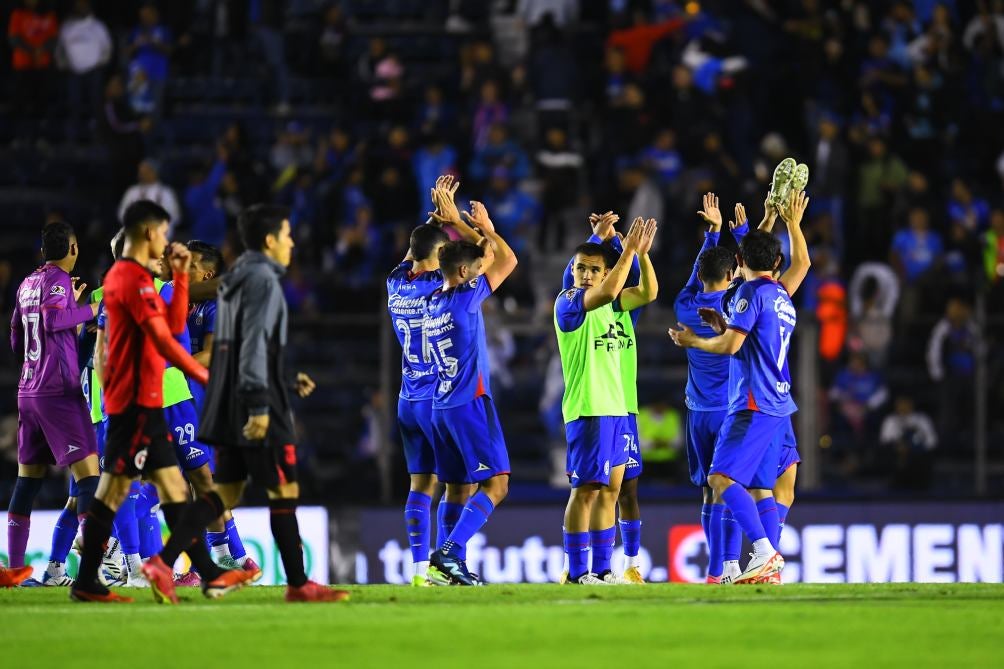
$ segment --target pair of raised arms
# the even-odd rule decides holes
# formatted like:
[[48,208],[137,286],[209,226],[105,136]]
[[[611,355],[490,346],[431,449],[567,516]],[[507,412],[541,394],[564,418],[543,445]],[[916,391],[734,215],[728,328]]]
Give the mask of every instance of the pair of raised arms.
[[[613,229],[620,217],[611,211],[601,214],[590,214],[589,221],[595,236],[606,242],[616,236],[621,239],[623,250],[616,264],[594,285],[586,286],[583,304],[588,312],[620,299],[620,311],[632,311],[655,300],[658,293],[658,284],[654,269],[648,254],[653,244],[658,225],[655,219],[644,220],[641,216],[634,219],[627,235],[623,237]],[[638,285],[628,288],[624,286],[636,256],[639,261],[640,276]],[[584,271],[582,258],[574,258],[573,273]]]
[[463,240],[478,244],[484,248],[483,273],[494,291],[514,270],[518,262],[515,254],[506,242],[498,235],[485,207],[481,202],[471,200],[471,211],[460,211],[456,205],[454,197],[461,184],[450,175],[444,175],[437,178],[435,187],[430,190],[434,211],[428,213],[430,223],[449,226],[457,232]]

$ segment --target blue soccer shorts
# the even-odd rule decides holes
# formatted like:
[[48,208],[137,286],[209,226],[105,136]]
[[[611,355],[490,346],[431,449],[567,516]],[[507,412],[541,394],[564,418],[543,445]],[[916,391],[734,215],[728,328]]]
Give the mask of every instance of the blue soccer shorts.
[[582,417],[565,424],[567,448],[566,473],[573,488],[588,484],[598,483],[605,486],[610,485],[610,473],[612,468],[625,465],[628,457],[621,431],[626,429],[626,417],[601,416],[597,417]]
[[409,474],[430,474],[436,472],[436,458],[433,445],[435,437],[432,422],[432,399],[422,400],[407,400],[399,397],[398,408],[398,423],[407,467]]
[[780,451],[780,441],[777,436],[787,421],[787,417],[772,416],[748,409],[729,414],[722,425],[717,440],[709,474],[717,474],[726,476],[748,488],[772,489],[777,478],[777,468]]
[[686,443],[690,477],[691,482],[696,486],[707,487],[707,476],[709,475],[718,435],[728,413],[727,409],[710,411],[695,411],[687,409]]
[[800,463],[800,456],[797,449],[797,442],[794,433],[790,415],[778,436],[780,443],[779,457],[777,475],[779,477],[791,467]]
[[485,394],[461,406],[446,408],[432,408],[432,418],[437,477],[444,483],[461,483],[480,482],[496,476],[510,473],[510,463],[500,422],[492,400]]
[[178,464],[183,471],[189,471],[197,469],[204,465],[209,464],[211,472],[215,467],[215,460],[212,449],[207,445],[197,440],[199,418],[195,403],[189,399],[164,408],[164,414],[172,440]]
[[[617,437],[621,451],[626,454],[624,481],[629,481],[639,478],[643,472],[643,462],[639,439],[636,414],[630,413],[626,417],[622,418],[617,431]],[[616,458],[612,465],[617,464]]]

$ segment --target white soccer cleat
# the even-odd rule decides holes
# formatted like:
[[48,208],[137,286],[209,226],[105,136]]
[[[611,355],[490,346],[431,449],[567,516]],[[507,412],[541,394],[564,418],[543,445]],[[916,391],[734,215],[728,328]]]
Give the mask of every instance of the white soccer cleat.
[[130,574],[126,580],[125,587],[136,588],[150,588],[149,583],[142,573],[137,573],[136,575]]
[[590,573],[586,573],[574,581],[569,580],[568,583],[591,586],[609,586],[613,584],[599,578],[596,574]]
[[611,585],[631,585],[630,581],[622,577],[617,575],[611,571],[608,571],[599,576],[603,581]]
[[734,581],[737,584],[751,584],[763,582],[774,574],[780,572],[784,566],[784,560],[780,553],[774,551],[759,554],[753,553],[745,571]]
[[65,573],[65,564],[53,561],[50,561],[41,582],[43,586],[60,587],[68,587],[74,585],[74,580]]
[[742,571],[737,560],[733,561],[725,561],[723,568],[723,573],[719,582],[721,585],[730,585],[734,584],[737,578],[741,575]]

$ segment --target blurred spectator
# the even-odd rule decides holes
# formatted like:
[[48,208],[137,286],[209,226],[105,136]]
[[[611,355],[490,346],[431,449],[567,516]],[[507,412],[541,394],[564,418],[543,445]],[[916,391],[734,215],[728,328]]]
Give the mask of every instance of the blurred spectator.
[[[488,190],[484,197],[484,203],[494,223],[503,237],[508,240],[514,251],[524,253],[530,250],[530,243],[541,221],[542,212],[540,205],[532,196],[516,187],[506,168],[498,167],[493,171]],[[545,231],[541,230],[540,237],[542,246],[545,239]]]
[[486,181],[494,170],[499,167],[505,168],[510,178],[518,183],[530,176],[530,165],[528,157],[522,148],[514,141],[509,138],[507,129],[502,123],[496,123],[489,127],[486,144],[475,150],[468,172],[469,177],[475,181],[482,182]]
[[811,278],[806,293],[812,297],[803,301],[803,308],[810,308],[814,305],[815,315],[819,325],[819,340],[818,349],[821,360],[830,363],[835,362],[843,351],[847,336],[848,326],[848,313],[846,289],[839,273],[839,266],[831,250],[823,245],[812,250],[812,263]]
[[579,0],[517,0],[515,13],[527,26],[535,27],[548,17],[557,26],[563,28],[577,20],[579,13]]
[[554,248],[550,245],[553,237],[554,247],[563,250],[567,242],[566,223],[577,215],[581,185],[584,181],[585,158],[569,145],[567,132],[559,127],[551,127],[546,131],[544,145],[536,156],[537,172],[542,184],[541,194],[544,222],[540,232],[539,243],[542,249]]
[[39,0],[22,0],[23,8],[16,8],[11,12],[7,31],[11,54],[12,107],[15,115],[23,119],[36,119],[45,115],[50,92],[50,81],[53,58],[58,36],[58,21],[55,13],[41,9]]
[[895,313],[899,295],[899,281],[893,269],[884,263],[866,262],[857,267],[852,277],[850,285],[850,306],[855,338],[855,349],[867,356],[871,367],[881,367],[885,364],[888,348],[892,340],[893,330],[892,318]]
[[605,103],[609,106],[617,106],[621,101],[628,83],[634,83],[634,78],[626,72],[624,53],[621,48],[608,48],[605,52],[604,64],[605,76],[604,88],[605,96]]
[[542,26],[538,29],[534,46],[531,52],[528,64],[530,86],[536,105],[541,125],[565,122],[573,104],[580,96],[579,85],[582,69],[573,50],[568,43],[564,34],[549,20],[545,20]]
[[294,261],[289,266],[282,282],[283,292],[291,313],[309,316],[317,314],[318,308],[315,288],[313,283],[303,271],[299,261]]
[[655,24],[650,23],[646,14],[642,9],[636,9],[633,13],[633,26],[611,32],[607,41],[607,46],[619,48],[623,50],[625,58],[625,64],[628,71],[637,74],[643,73],[648,64],[654,44],[665,37],[680,29],[684,23],[681,18],[674,18]]
[[341,79],[345,66],[343,50],[347,39],[347,31],[346,20],[341,6],[336,3],[329,6],[324,12],[323,25],[318,41],[320,54],[318,74],[326,76],[335,76]]
[[413,166],[417,183],[419,199],[419,205],[423,222],[430,190],[435,187],[435,181],[441,174],[458,174],[457,166],[458,158],[457,152],[452,146],[448,145],[441,134],[433,133],[425,136],[425,145],[414,153]]
[[920,208],[915,208],[910,211],[907,228],[899,231],[895,236],[892,243],[892,265],[906,284],[915,284],[938,265],[944,248],[940,235],[930,229],[928,212]]
[[867,357],[860,353],[852,353],[846,368],[838,373],[830,390],[829,397],[834,404],[834,411],[837,418],[836,430],[849,428],[857,444],[862,445],[867,436],[878,426],[878,410],[887,402],[889,393],[882,375],[870,367]]
[[660,399],[650,404],[640,406],[637,418],[639,443],[645,465],[652,476],[665,479],[675,475],[684,439],[683,424],[680,412],[674,407]]
[[657,133],[653,142],[641,152],[639,158],[645,166],[656,178],[661,187],[667,192],[675,185],[681,174],[683,166],[680,154],[676,149],[676,136],[674,130],[667,128],[663,128]]
[[508,107],[501,101],[498,83],[492,79],[483,83],[480,89],[480,95],[479,102],[475,109],[472,122],[472,145],[476,151],[487,146],[490,130],[493,126],[505,124],[508,118]]
[[285,54],[285,39],[282,31],[285,19],[285,2],[281,0],[255,0],[248,4],[248,32],[262,50],[265,62],[269,69],[269,77],[275,84],[275,110],[280,114],[288,114],[290,110],[289,101],[289,77]]
[[981,344],[980,330],[972,316],[970,305],[958,296],[948,300],[944,316],[935,326],[928,341],[927,352],[927,366],[930,377],[935,383],[939,398],[938,426],[942,443],[954,449],[968,443],[964,435],[971,434],[974,419],[973,408],[974,380],[977,357]]
[[147,200],[155,202],[165,209],[170,216],[170,227],[169,236],[173,236],[175,230],[182,219],[182,213],[173,189],[160,181],[159,166],[155,160],[147,158],[139,164],[137,176],[138,182],[125,192],[120,202],[118,210],[118,218],[120,222],[124,220],[124,214],[128,206],[139,200]]
[[455,111],[445,99],[442,87],[434,84],[425,87],[423,94],[423,101],[418,107],[416,123],[419,134],[429,134],[447,132],[451,129],[455,122]]
[[990,207],[987,200],[975,197],[970,188],[960,177],[952,180],[951,193],[948,205],[948,215],[950,222],[961,226],[970,234],[975,236],[985,231],[989,225],[990,215]]
[[184,196],[187,218],[191,223],[191,235],[193,239],[198,239],[220,247],[226,235],[227,225],[227,215],[219,196],[219,191],[227,171],[227,153],[221,146],[217,150],[217,157],[210,167],[194,174]]
[[295,121],[290,121],[284,128],[270,152],[270,164],[275,171],[279,173],[292,169],[293,171],[311,166],[314,159],[314,153],[309,144],[309,131],[302,123]]
[[1004,308],[1004,304],[999,301],[1004,294],[1004,243],[1004,210],[996,209],[992,212],[990,228],[984,237],[983,246],[983,265],[987,282],[991,287],[991,294],[997,298],[993,301],[996,308]]
[[497,396],[501,396],[514,385],[514,379],[510,366],[516,354],[516,343],[514,335],[500,316],[498,301],[490,299],[483,303],[488,360],[493,393]]
[[360,206],[353,221],[339,229],[335,250],[335,263],[338,268],[339,280],[349,287],[360,287],[372,282],[381,259],[379,253],[381,247],[379,232],[373,225],[371,209]]
[[381,171],[378,182],[373,188],[373,197],[376,219],[382,225],[394,224],[408,226],[414,222],[414,203],[417,195],[413,180],[409,178],[409,172],[403,172],[398,166],[388,165]]
[[883,255],[889,244],[892,228],[888,213],[896,194],[907,180],[908,171],[901,159],[889,153],[885,141],[875,136],[867,144],[868,158],[859,168],[858,205],[859,213],[858,228],[855,232],[857,251],[866,259],[874,259]]
[[124,85],[121,76],[115,75],[109,79],[104,90],[104,102],[99,127],[99,135],[108,150],[111,163],[110,185],[114,193],[122,192],[133,180],[137,165],[143,155],[143,133],[149,130],[151,123],[148,119],[138,118],[134,113],[126,97]]
[[847,184],[850,156],[846,145],[840,136],[839,122],[835,114],[829,113],[823,116],[818,125],[819,138],[816,144],[811,176],[811,204],[813,212],[825,211],[830,214],[835,225],[838,248],[843,249],[844,243],[844,220],[843,216],[844,196],[847,190]]
[[933,423],[928,415],[915,410],[913,398],[907,396],[897,396],[894,412],[887,416],[881,425],[880,438],[881,444],[892,449],[893,469],[892,484],[894,488],[909,490],[926,490],[930,488],[932,465],[931,454],[937,448],[938,440]]
[[345,129],[339,126],[333,126],[327,136],[320,139],[314,161],[314,170],[325,183],[340,183],[345,177],[349,168],[356,158],[356,151],[352,148],[351,137]]
[[90,120],[100,116],[104,67],[110,59],[112,51],[111,37],[105,24],[95,17],[89,0],[75,0],[73,12],[63,24],[60,30],[58,58],[67,70],[67,100],[71,134],[76,132],[75,121],[82,115]]
[[139,8],[139,25],[132,30],[127,39],[125,52],[129,62],[131,100],[137,112],[150,114],[156,117],[162,112],[164,92],[169,72],[169,58],[173,48],[173,36],[171,31],[160,19],[160,14],[155,4],[147,2]]

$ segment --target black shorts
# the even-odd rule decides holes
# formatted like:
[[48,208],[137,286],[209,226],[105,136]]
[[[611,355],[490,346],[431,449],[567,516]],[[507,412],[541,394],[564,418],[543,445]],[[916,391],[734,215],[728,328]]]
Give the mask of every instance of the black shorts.
[[296,446],[292,444],[281,446],[219,446],[214,449],[216,458],[214,476],[214,482],[221,484],[244,482],[250,477],[252,483],[271,489],[277,488],[282,484],[297,482],[297,463]]
[[116,475],[123,475],[132,478],[166,467],[177,467],[172,438],[161,408],[154,409],[132,405],[121,414],[109,415],[104,456],[104,471]]

